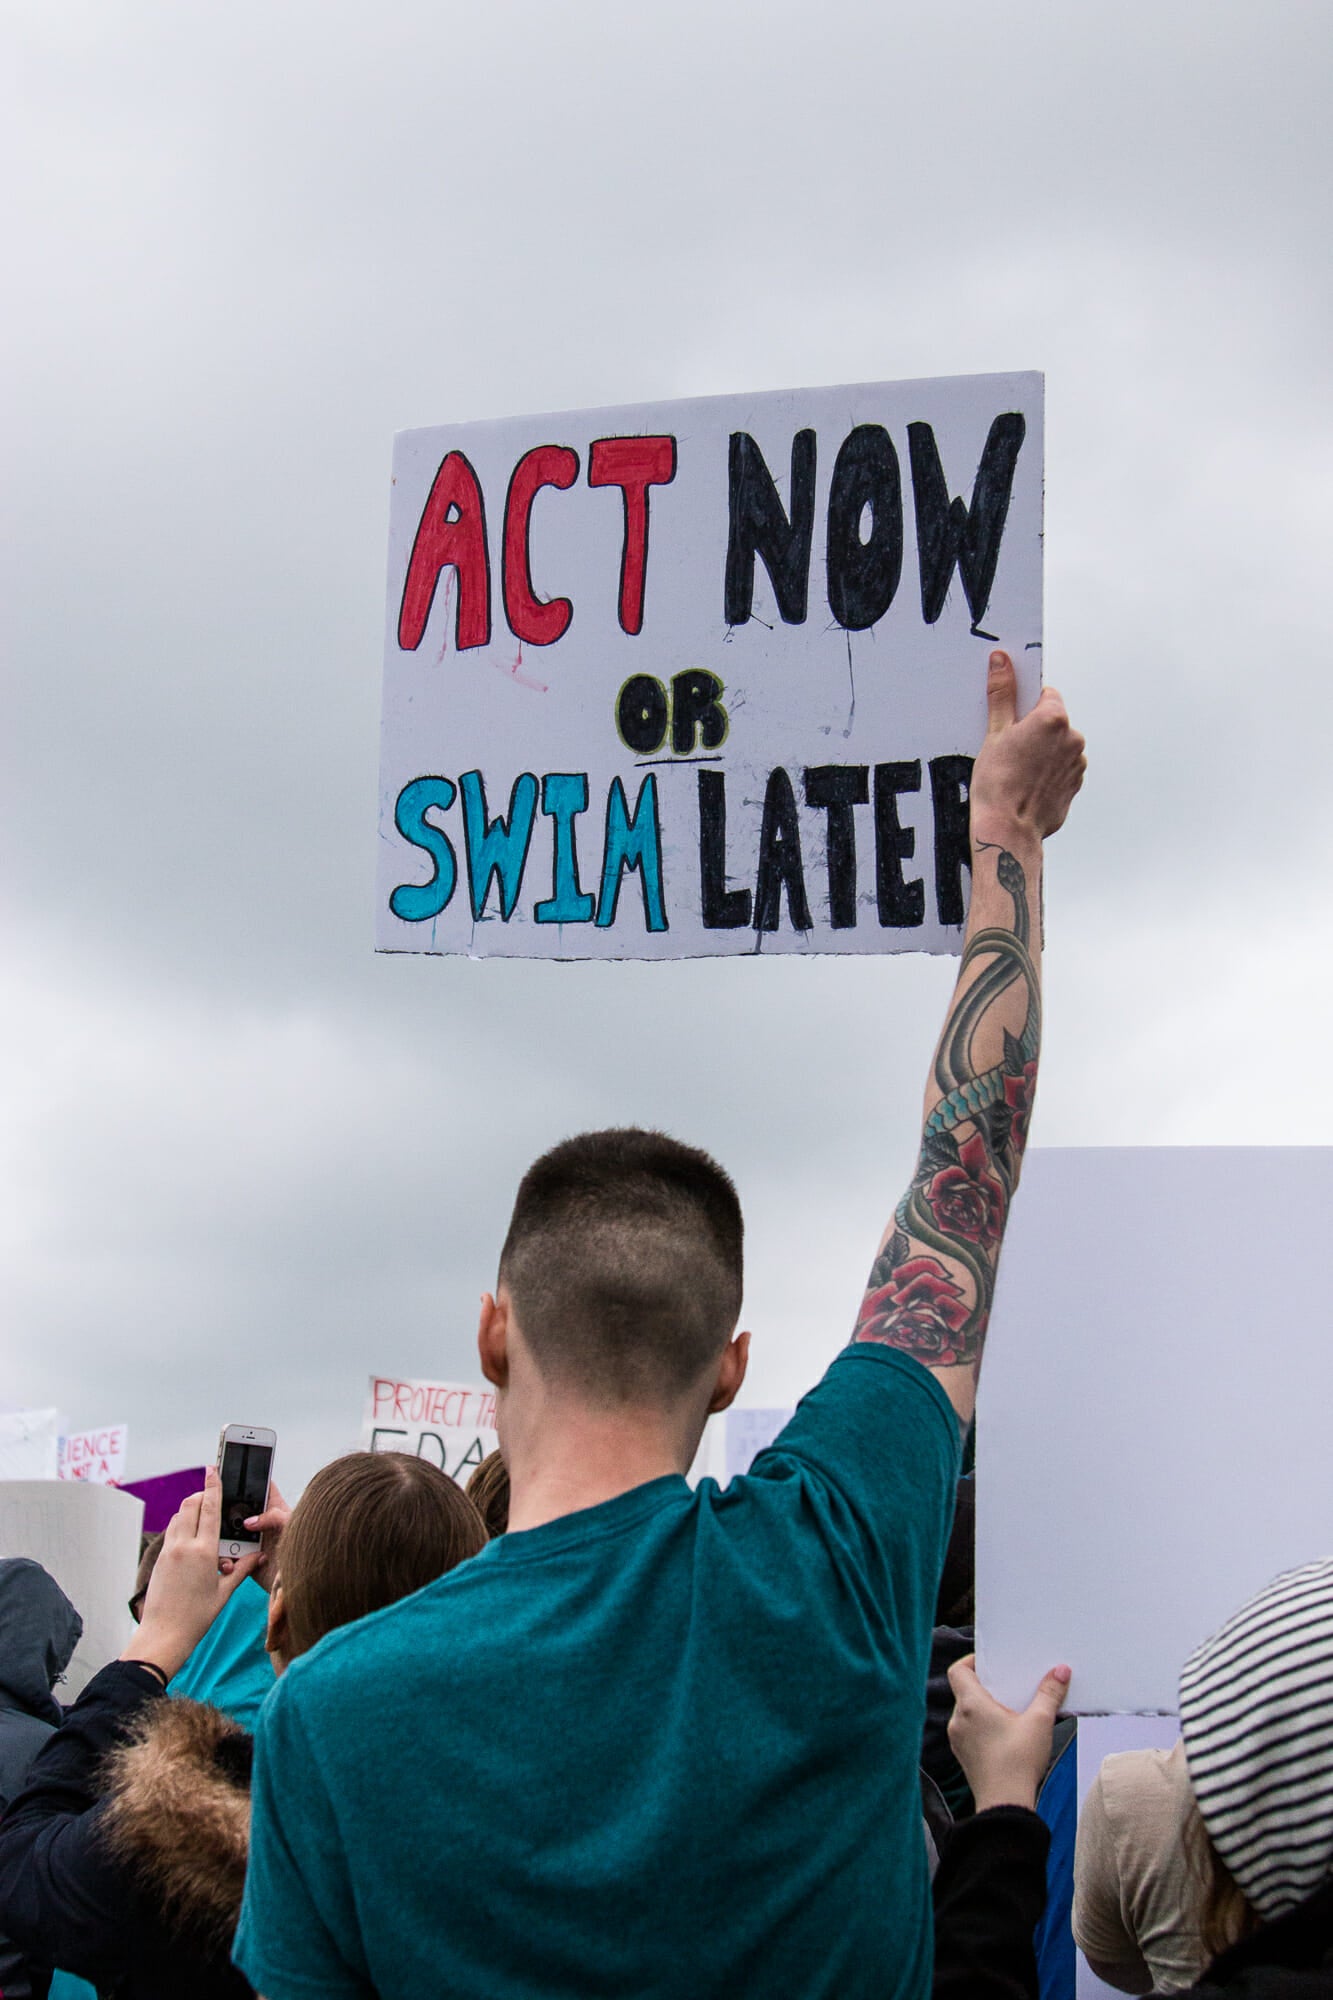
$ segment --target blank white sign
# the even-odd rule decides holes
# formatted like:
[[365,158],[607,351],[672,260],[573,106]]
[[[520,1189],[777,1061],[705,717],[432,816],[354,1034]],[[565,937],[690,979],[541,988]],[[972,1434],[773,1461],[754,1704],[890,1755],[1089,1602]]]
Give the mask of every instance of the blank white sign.
[[83,1632],[64,1680],[55,1690],[58,1701],[71,1704],[95,1672],[118,1655],[135,1630],[128,1608],[137,1569],[144,1504],[141,1499],[112,1487],[85,1482],[50,1479],[0,1482],[0,1556],[27,1556],[40,1562],[56,1580],[83,1619]]
[[1174,1712],[1179,1669],[1192,1649],[1279,1571],[1333,1554],[1333,1482],[1328,1439],[1333,1398],[1333,1324],[1325,1259],[1333,1210],[1333,1149],[1163,1149],[1037,1150],[1028,1159],[1002,1263],[978,1406],[977,1586],[980,1675],[1004,1701],[1023,1705],[1048,1667],[1064,1660],[1074,1669],[1069,1706],[1084,1713]]

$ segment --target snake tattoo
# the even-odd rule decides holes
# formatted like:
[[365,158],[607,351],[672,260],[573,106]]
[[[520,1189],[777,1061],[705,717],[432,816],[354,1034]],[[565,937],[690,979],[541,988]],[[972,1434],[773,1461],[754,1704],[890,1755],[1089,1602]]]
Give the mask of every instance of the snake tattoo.
[[[936,1055],[935,1079],[942,1096],[926,1120],[917,1169],[894,1218],[894,1229],[872,1268],[854,1336],[902,1348],[933,1367],[973,1364],[979,1356],[992,1301],[999,1244],[1021,1164],[1035,1082],[1041,1023],[1039,978],[1030,953],[1030,925],[1025,872],[1012,853],[999,849],[996,877],[1015,905],[1013,928],[987,927],[970,938],[960,968],[961,997],[955,1004]],[[1028,1005],[1020,1034],[1004,1033],[1002,1060],[979,1072],[972,1053],[982,1024],[1017,981],[1024,986]],[[985,966],[969,986],[968,970],[982,960]]]

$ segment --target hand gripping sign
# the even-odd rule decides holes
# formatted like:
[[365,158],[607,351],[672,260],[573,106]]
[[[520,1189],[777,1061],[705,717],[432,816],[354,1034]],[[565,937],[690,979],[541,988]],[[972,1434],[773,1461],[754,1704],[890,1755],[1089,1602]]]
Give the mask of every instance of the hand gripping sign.
[[752,952],[958,951],[965,916],[968,774],[985,725],[985,659],[997,642],[1014,657],[1025,707],[1041,680],[1042,378],[1030,373],[737,396],[404,432],[396,440],[391,508],[381,761],[377,941],[380,950],[541,957],[677,957]]

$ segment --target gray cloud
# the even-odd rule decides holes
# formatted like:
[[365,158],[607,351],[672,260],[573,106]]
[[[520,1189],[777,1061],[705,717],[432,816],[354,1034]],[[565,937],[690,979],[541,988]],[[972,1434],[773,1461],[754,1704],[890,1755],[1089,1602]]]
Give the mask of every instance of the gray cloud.
[[[770,1338],[755,1392],[793,1394],[846,1325],[878,1229],[910,1161],[919,1084],[950,973],[931,962],[563,967],[374,960],[369,940],[389,435],[403,424],[747,387],[1043,365],[1048,371],[1048,667],[1092,741],[1090,788],[1051,858],[1051,1032],[1038,1141],[1298,1139],[1327,1100],[1309,1052],[1308,1002],[1328,964],[1323,752],[1332,719],[1320,596],[1328,508],[1327,32],[1317,8],[1132,4],[1101,20],[1057,6],[832,7],[611,5],[264,9],[248,2],[215,15],[160,6],[15,9],[11,184],[23,188],[11,259],[8,647],[14,686],[6,844],[15,886],[6,1022],[18,1115],[7,1167],[12,1400],[61,1401],[78,1421],[131,1416],[136,1471],[198,1454],[224,1417],[276,1414],[299,1469],[349,1439],[369,1368],[462,1371],[516,1175],[536,1148],[575,1126],[633,1116],[711,1143],[737,1173],[753,1223],[749,1310]],[[1300,1115],[1279,1082],[1302,1074]]]

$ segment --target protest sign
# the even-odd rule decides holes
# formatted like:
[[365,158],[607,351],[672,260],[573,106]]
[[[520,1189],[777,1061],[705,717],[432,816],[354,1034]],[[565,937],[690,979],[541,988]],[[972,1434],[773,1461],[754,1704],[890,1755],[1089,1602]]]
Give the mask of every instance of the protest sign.
[[1028,373],[732,396],[402,432],[394,444],[381,760],[377,943],[380,950],[569,958],[662,958],[754,952],[958,951],[965,912],[968,775],[985,726],[985,659],[998,641],[1016,661],[1024,706],[1036,697],[1041,665],[1042,377]]
[[1039,1150],[1029,1154],[1004,1253],[981,1383],[977,1425],[977,1583],[980,1674],[1000,1699],[1021,1708],[1052,1663],[1072,1666],[1071,1706],[1082,1712],[1174,1712],[1179,1670],[1189,1653],[1280,1571],[1327,1556],[1333,1544],[1333,1483],[1329,1477],[1327,1414],[1333,1399],[1333,1350],[1320,1325],[1318,1253],[1333,1198],[1333,1149],[1303,1148]]
[[164,1530],[174,1514],[185,1499],[204,1490],[206,1469],[200,1466],[132,1482],[121,1482],[121,1490],[138,1497],[144,1502],[144,1533],[154,1533]]
[[58,1477],[64,1480],[80,1480],[100,1484],[119,1483],[125,1468],[127,1448],[127,1425],[121,1424],[100,1429],[69,1434],[60,1439]]
[[65,1703],[75,1699],[91,1676],[119,1654],[134,1630],[128,1607],[138,1562],[144,1503],[117,1488],[88,1482],[51,1479],[8,1482],[0,1486],[0,1556],[27,1556],[41,1563],[59,1584],[83,1620],[83,1633],[58,1695]]
[[398,1451],[425,1457],[463,1484],[481,1460],[498,1446],[495,1425],[495,1391],[488,1386],[372,1376],[363,1420],[361,1446],[370,1451]]
[[726,1440],[725,1483],[747,1472],[754,1458],[771,1444],[790,1419],[794,1412],[791,1406],[767,1409],[729,1408],[725,1414]]
[[59,1463],[59,1412],[54,1408],[35,1410],[0,1412],[0,1480],[55,1479]]

